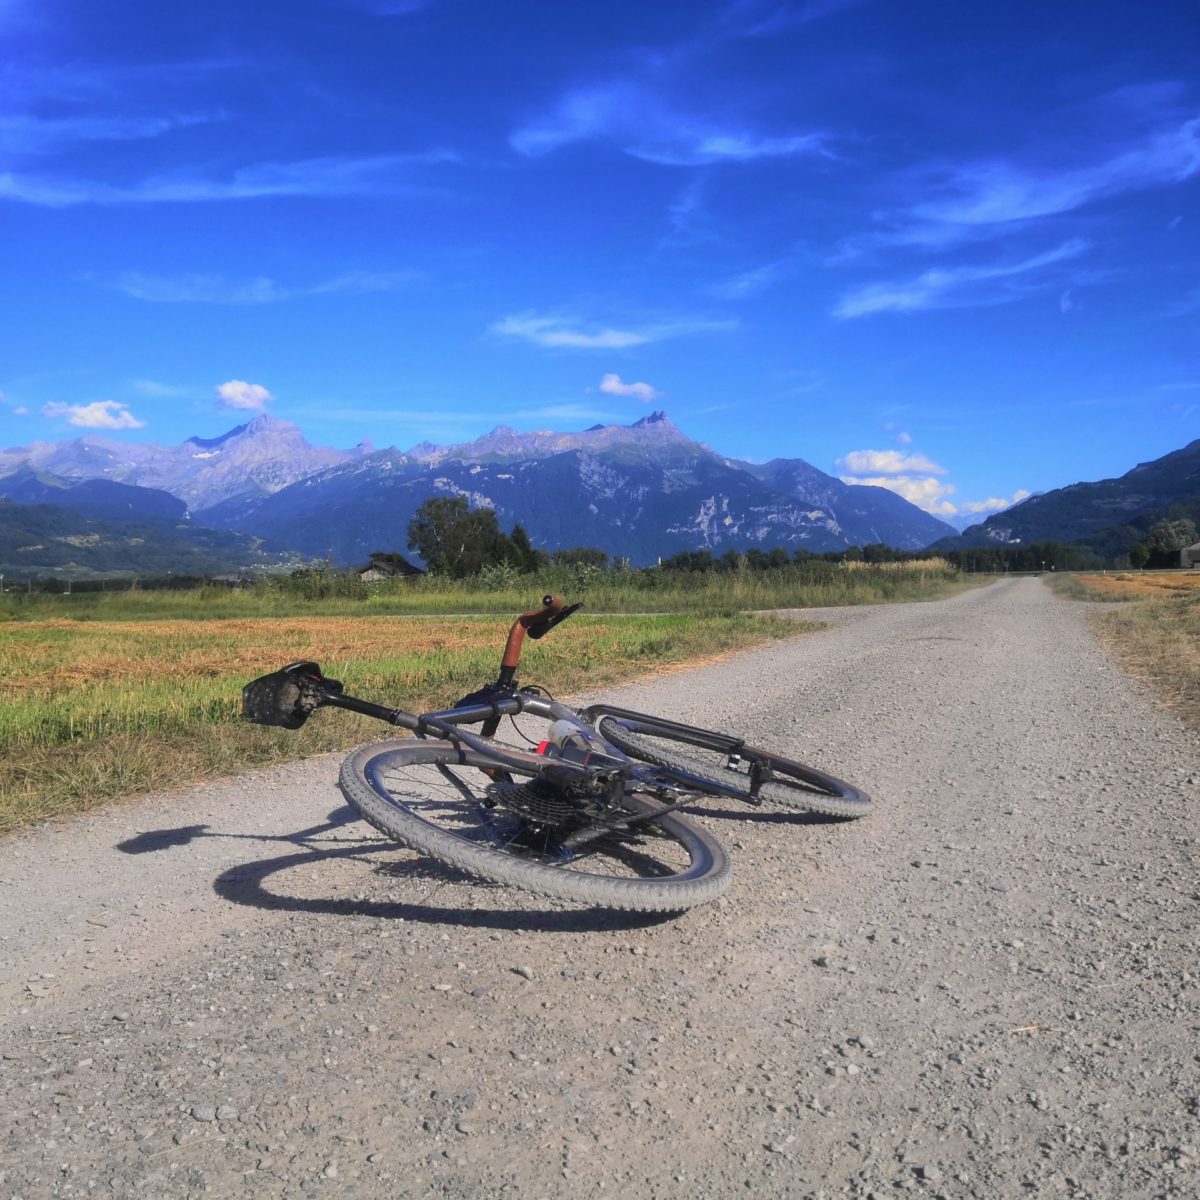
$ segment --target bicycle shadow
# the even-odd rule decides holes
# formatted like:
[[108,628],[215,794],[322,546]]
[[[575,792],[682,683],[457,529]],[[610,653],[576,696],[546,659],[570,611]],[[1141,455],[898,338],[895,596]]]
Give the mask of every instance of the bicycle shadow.
[[[212,882],[215,893],[228,902],[269,911],[360,918],[390,919],[512,932],[582,933],[649,928],[674,919],[679,913],[629,913],[611,909],[477,908],[453,904],[437,905],[429,900],[375,899],[365,897],[303,896],[267,886],[277,875],[334,861],[368,861],[374,874],[396,884],[428,884],[431,890],[448,885],[466,885],[485,894],[489,899],[521,895],[513,890],[478,881],[469,875],[417,855],[374,835],[331,838],[326,835],[358,819],[350,806],[340,806],[330,813],[325,823],[288,834],[254,834],[213,832],[208,825],[194,825],[143,832],[116,845],[118,850],[131,855],[174,849],[201,837],[288,843],[297,849],[271,858],[241,862],[221,872]],[[404,854],[404,859],[389,859],[382,856]]]
[[747,805],[736,808],[713,807],[711,801],[703,801],[680,806],[681,810],[692,816],[707,817],[753,824],[801,826],[835,826],[855,823],[853,819],[812,812],[772,807],[757,808]]

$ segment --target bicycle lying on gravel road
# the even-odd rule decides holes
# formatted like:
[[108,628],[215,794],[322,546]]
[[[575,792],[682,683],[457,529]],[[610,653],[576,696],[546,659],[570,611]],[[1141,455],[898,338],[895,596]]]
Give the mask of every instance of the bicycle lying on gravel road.
[[[374,717],[417,735],[365,745],[348,755],[340,771],[340,787],[354,810],[391,839],[473,877],[571,901],[641,912],[676,912],[719,897],[729,882],[729,861],[722,844],[708,832],[674,810],[701,797],[729,797],[755,807],[767,803],[845,819],[863,817],[870,807],[869,797],[839,779],[732,736],[600,703],[577,712],[534,685],[520,686],[516,678],[524,637],[539,639],[581,607],[547,595],[540,608],[520,615],[510,629],[497,680],[446,710],[419,715],[352,697],[313,662],[295,662],[244,686],[243,716],[254,723],[296,729],[320,706],[342,708]],[[514,719],[525,714],[551,723],[540,740],[528,737]],[[504,717],[528,744],[527,748],[495,740]]]

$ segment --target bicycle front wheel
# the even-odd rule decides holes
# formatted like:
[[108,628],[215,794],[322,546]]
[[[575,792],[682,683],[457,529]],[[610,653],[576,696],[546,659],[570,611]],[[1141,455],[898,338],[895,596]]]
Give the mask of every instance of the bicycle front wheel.
[[[684,773],[710,785],[712,791],[753,803],[763,801],[791,808],[847,819],[858,819],[869,812],[872,804],[868,796],[843,780],[777,754],[746,745],[732,735],[677,724],[641,714],[606,713],[599,707],[587,711],[601,736],[634,759]],[[755,790],[754,775],[756,768],[764,775]]]
[[[730,869],[724,849],[710,834],[678,815],[664,814],[645,822],[652,807],[632,794],[625,797],[628,822],[624,828],[600,829],[562,819],[562,798],[531,793],[523,806],[541,817],[497,803],[488,789],[493,782],[483,769],[496,770],[495,761],[445,742],[402,739],[363,746],[344,761],[339,782],[346,799],[370,824],[402,844],[476,878],[544,895],[599,906],[642,912],[677,912],[718,897],[728,885]],[[536,767],[515,783],[536,783]]]

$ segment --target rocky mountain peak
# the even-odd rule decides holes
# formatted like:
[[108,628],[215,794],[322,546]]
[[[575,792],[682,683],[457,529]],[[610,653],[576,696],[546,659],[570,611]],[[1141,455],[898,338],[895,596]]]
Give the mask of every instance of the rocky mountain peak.
[[664,410],[656,410],[648,415],[634,422],[629,428],[636,429],[646,429],[658,426],[666,426],[677,431],[676,427],[669,420]]

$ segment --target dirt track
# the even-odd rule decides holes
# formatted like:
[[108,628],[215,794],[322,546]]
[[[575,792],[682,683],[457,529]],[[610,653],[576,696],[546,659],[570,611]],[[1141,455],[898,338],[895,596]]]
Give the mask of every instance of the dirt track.
[[835,611],[833,629],[611,694],[630,705],[751,732],[867,788],[879,808],[861,824],[822,824],[784,814],[708,811],[704,818],[733,849],[736,879],[725,900],[674,919],[631,919],[555,906],[449,877],[376,839],[339,801],[335,758],[312,759],[0,842],[0,1195],[285,1196],[730,1196],[1190,1196],[1200,1187],[1200,1046],[1194,937],[1199,750],[1194,737],[1115,668],[1085,627],[1085,608],[1021,579],[932,604]]

